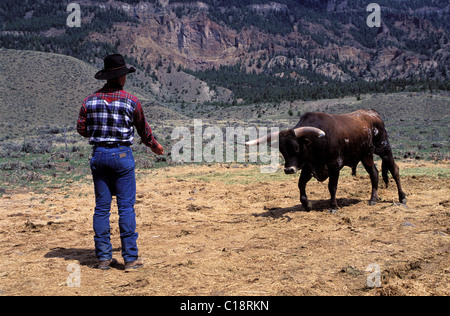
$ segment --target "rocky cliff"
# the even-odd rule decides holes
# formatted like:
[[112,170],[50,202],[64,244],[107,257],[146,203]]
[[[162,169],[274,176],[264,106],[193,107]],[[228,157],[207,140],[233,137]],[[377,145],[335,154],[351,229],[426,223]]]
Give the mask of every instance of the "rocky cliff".
[[[307,16],[294,16],[286,4],[265,1],[239,8],[227,6],[219,7],[200,2],[166,3],[139,3],[135,5],[112,2],[140,20],[138,24],[131,25],[124,23],[115,25],[114,29],[102,34],[91,34],[92,38],[117,44],[118,49],[121,53],[132,56],[145,66],[160,63],[178,65],[191,70],[199,70],[241,63],[247,72],[264,72],[279,76],[289,76],[303,80],[307,80],[298,74],[300,69],[343,81],[348,81],[354,78],[362,78],[370,81],[375,80],[418,77],[447,78],[450,52],[449,30],[433,25],[423,13],[423,18],[413,15],[421,10],[399,11],[384,6],[381,27],[371,29],[366,24],[347,23],[332,20],[333,14],[340,19],[348,12],[364,22],[368,14],[361,5],[358,10],[349,6],[349,2],[326,1],[324,17],[311,18]],[[281,14],[292,23],[292,30],[288,32],[269,32],[252,25],[233,28],[234,12],[240,10],[264,17],[271,13]],[[228,21],[218,20],[216,12],[229,12]],[[441,14],[449,14],[448,5]],[[305,1],[314,6],[314,1]],[[277,21],[267,21],[276,25]]]

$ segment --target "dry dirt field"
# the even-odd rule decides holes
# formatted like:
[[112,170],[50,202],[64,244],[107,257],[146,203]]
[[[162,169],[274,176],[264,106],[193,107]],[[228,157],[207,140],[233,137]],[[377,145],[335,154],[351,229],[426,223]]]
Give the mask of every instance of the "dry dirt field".
[[[344,169],[338,189],[340,208],[337,213],[329,213],[327,184],[311,180],[307,188],[314,207],[308,214],[300,205],[297,184],[298,176],[287,176],[283,174],[261,175],[257,166],[185,166],[138,172],[137,212],[140,255],[145,259],[145,268],[131,273],[124,272],[120,249],[117,210],[114,202],[111,219],[114,256],[122,264],[108,271],[97,270],[93,247],[92,214],[94,206],[93,190],[90,181],[70,183],[65,189],[50,189],[40,194],[24,191],[7,191],[0,198],[0,295],[293,295],[450,295],[450,190],[448,171],[445,176],[431,170],[448,170],[450,164],[441,164],[408,162],[399,164],[402,171],[408,171],[402,177],[404,188],[408,195],[408,206],[398,205],[396,188],[392,178],[388,189],[381,187],[379,194],[381,200],[376,206],[368,206],[370,181],[366,173],[360,169],[356,178],[350,177],[350,169]],[[379,265],[381,272],[381,287],[367,287],[367,279],[372,271],[365,271],[370,264]],[[80,287],[68,287],[67,279],[73,270],[67,271],[69,264],[80,265]],[[413,174],[417,167],[431,171],[429,176]]]

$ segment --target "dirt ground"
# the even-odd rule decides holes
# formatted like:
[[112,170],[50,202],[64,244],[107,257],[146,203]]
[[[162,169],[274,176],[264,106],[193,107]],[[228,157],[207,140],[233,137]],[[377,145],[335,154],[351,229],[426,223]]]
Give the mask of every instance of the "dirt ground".
[[[136,209],[139,235],[138,246],[145,263],[144,269],[129,273],[124,272],[120,249],[117,210],[114,202],[111,221],[114,256],[122,264],[108,271],[95,270],[96,261],[93,248],[92,214],[95,203],[91,181],[72,183],[65,189],[50,189],[41,194],[25,191],[8,191],[0,197],[0,295],[283,295],[450,295],[450,188],[448,177],[406,175],[402,177],[404,188],[408,195],[407,207],[397,204],[397,192],[392,178],[388,189],[382,185],[379,194],[381,200],[376,206],[369,206],[370,180],[363,170],[354,179],[347,168],[338,185],[338,201],[340,208],[337,213],[329,212],[327,182],[310,181],[307,188],[314,210],[306,213],[300,205],[297,184],[298,176],[274,175],[261,175],[257,166],[191,166],[139,171]],[[381,287],[368,287],[367,279],[376,280],[375,270],[366,269],[371,265],[381,269]],[[69,288],[68,277],[80,266],[79,286]],[[450,164],[438,165],[427,163],[426,168],[450,168]],[[401,170],[418,167],[412,163],[401,163]]]

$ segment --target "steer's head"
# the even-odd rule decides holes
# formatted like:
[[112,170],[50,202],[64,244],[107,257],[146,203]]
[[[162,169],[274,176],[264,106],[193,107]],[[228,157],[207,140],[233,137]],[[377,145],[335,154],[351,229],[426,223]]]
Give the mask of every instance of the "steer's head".
[[284,131],[277,133],[273,133],[255,140],[245,143],[248,145],[254,145],[263,144],[271,141],[277,139],[279,140],[279,149],[285,160],[284,170],[286,174],[295,174],[299,169],[303,168],[306,156],[309,154],[308,150],[317,138],[324,137],[326,132],[314,127],[301,127],[295,129]]

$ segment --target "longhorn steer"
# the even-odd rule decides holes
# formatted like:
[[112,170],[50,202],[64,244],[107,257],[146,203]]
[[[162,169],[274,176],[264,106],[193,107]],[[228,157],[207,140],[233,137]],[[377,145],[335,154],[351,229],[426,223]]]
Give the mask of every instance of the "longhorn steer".
[[340,170],[345,166],[351,167],[354,175],[357,165],[361,161],[370,176],[372,187],[372,192],[369,204],[374,205],[378,200],[378,171],[373,160],[374,153],[382,158],[382,177],[388,187],[388,171],[391,173],[397,185],[400,203],[406,203],[406,195],[402,190],[399,175],[399,168],[394,161],[386,130],[383,121],[377,112],[373,110],[359,110],[353,113],[338,115],[333,115],[322,113],[307,113],[301,117],[300,121],[293,129],[268,135],[259,139],[247,142],[248,146],[267,142],[274,138],[279,137],[279,148],[285,160],[284,170],[286,174],[293,174],[302,169],[299,180],[300,200],[303,206],[308,212],[313,207],[307,197],[305,188],[308,181],[313,177],[322,182],[329,178],[328,186],[331,197],[330,205],[332,209],[337,209],[336,194]]

